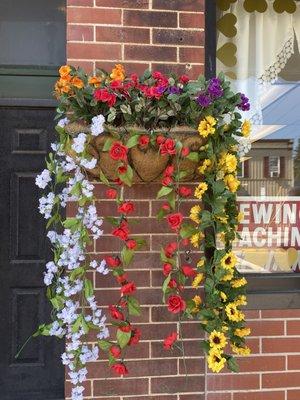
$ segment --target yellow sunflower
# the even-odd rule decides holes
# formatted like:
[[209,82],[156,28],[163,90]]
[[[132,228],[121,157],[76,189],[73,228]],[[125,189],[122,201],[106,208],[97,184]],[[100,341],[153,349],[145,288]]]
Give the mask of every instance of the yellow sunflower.
[[239,212],[237,216],[237,220],[239,224],[240,223],[244,220],[244,213],[243,212]]
[[193,280],[192,285],[193,288],[196,289],[199,287],[203,279],[203,273],[198,273]]
[[200,246],[200,242],[204,237],[203,233],[202,232],[198,232],[200,233],[193,234],[190,239],[190,243],[196,248]]
[[196,205],[192,207],[190,211],[190,219],[195,222],[195,223],[200,224],[200,219],[199,214],[201,210],[201,207],[198,205]]
[[208,168],[212,165],[212,163],[210,159],[204,159],[202,165],[198,167],[198,172],[203,175]]
[[230,304],[226,305],[225,310],[227,316],[230,321],[237,322],[243,321],[245,317],[244,313],[243,313],[239,310],[238,309],[236,304],[234,303],[228,303]]
[[247,281],[244,277],[239,279],[234,280],[231,282],[231,286],[234,288],[238,288],[246,285],[247,283]]
[[220,261],[220,265],[224,268],[234,268],[237,262],[237,258],[233,252],[229,252],[225,254]]
[[224,367],[226,363],[226,359],[223,356],[223,352],[216,348],[211,348],[207,359],[208,363],[208,366],[212,371],[217,373],[221,371]]
[[251,332],[251,329],[249,328],[238,328],[236,329],[235,329],[234,333],[236,336],[241,337],[249,336]]
[[237,167],[237,159],[235,155],[227,153],[224,153],[221,157],[219,164],[219,168],[226,173],[231,173],[236,171]]
[[197,263],[197,268],[201,269],[204,265],[205,264],[205,260],[204,259],[200,259]]
[[220,292],[219,295],[220,293],[220,297],[223,302],[226,302],[228,297],[227,296],[224,292]]
[[247,305],[247,300],[245,295],[240,295],[236,298],[235,303],[238,306],[242,306]]
[[191,313],[197,313],[199,311],[200,307],[201,303],[202,305],[202,300],[200,296],[198,295],[197,295],[192,299],[194,303],[194,307],[191,311],[193,312]]
[[250,348],[246,346],[244,347],[240,347],[235,345],[231,345],[232,350],[235,354],[239,355],[246,356],[251,354],[251,350]]
[[233,193],[234,193],[238,190],[240,183],[240,181],[232,174],[227,174],[223,179],[223,180],[229,191],[230,191]]
[[251,124],[249,120],[244,120],[244,121],[241,128],[242,135],[245,137],[248,137],[250,135],[251,131]]
[[214,134],[215,132],[215,126],[217,122],[215,118],[211,116],[207,116],[201,121],[200,122],[198,127],[198,131],[201,136],[206,137],[211,134]]
[[227,344],[226,336],[225,336],[223,332],[219,332],[215,330],[211,332],[209,336],[209,342],[211,347],[215,348],[220,349],[224,348]]
[[201,199],[202,199],[203,194],[207,191],[208,187],[208,185],[204,182],[203,182],[199,184],[195,190],[194,195],[196,198]]

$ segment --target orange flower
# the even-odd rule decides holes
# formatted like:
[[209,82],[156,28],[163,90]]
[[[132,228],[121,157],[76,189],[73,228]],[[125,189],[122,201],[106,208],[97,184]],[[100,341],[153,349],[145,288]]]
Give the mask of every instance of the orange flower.
[[112,71],[110,75],[110,78],[113,80],[123,81],[125,78],[125,71],[124,66],[120,64],[116,64],[114,69]]
[[69,93],[70,89],[69,81],[70,80],[61,78],[56,82],[55,87],[55,89],[56,93],[60,94],[65,93]]
[[64,77],[70,74],[71,70],[70,66],[66,65],[62,66],[61,66],[59,70],[59,73],[61,77]]
[[99,87],[101,82],[101,78],[96,76],[91,76],[93,77],[89,77],[88,82],[90,85],[94,85],[95,87]]
[[74,86],[79,89],[81,89],[85,86],[84,85],[83,81],[79,78],[75,76],[75,77],[72,78],[71,83]]

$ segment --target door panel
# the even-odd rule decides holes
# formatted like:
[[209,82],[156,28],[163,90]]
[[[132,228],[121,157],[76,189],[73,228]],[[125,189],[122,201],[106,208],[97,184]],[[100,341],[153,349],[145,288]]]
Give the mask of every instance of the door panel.
[[49,321],[49,307],[45,297],[45,291],[43,283],[43,273],[45,262],[50,256],[49,247],[45,235],[45,221],[39,214],[37,209],[40,192],[34,183],[36,174],[44,168],[45,159],[54,130],[54,108],[1,107],[0,112],[0,213],[1,217],[0,232],[0,297],[0,376],[1,400],[56,400],[64,398],[64,371],[60,361],[60,355],[63,350],[63,343],[54,338],[37,338],[30,340],[17,360],[15,355],[26,340],[37,328],[40,323]]

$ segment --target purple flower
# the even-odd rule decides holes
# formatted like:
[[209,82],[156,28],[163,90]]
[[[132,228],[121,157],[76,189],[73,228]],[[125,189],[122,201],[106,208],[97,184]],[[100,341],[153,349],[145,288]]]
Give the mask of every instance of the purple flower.
[[171,86],[170,88],[169,86],[168,93],[171,94],[181,94],[182,90],[182,89],[176,86]]
[[211,97],[210,99],[209,95],[205,94],[201,94],[197,97],[196,101],[199,105],[205,108],[209,106],[212,102]]
[[249,100],[243,93],[239,93],[240,95],[240,103],[236,106],[243,111],[249,111],[250,109],[250,105]]
[[156,87],[156,92],[159,94],[163,94],[166,88],[164,86],[160,85]]
[[207,91],[213,98],[217,98],[222,96],[223,94],[223,89],[221,85],[221,80],[220,82],[219,78],[212,78],[209,83]]

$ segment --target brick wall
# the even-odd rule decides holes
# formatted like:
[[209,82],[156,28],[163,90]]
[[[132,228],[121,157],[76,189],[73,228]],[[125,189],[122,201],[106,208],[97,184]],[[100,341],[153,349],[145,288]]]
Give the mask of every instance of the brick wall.
[[[138,185],[126,192],[127,199],[136,201],[136,217],[141,223],[134,226],[135,232],[147,239],[147,247],[136,255],[134,263],[130,267],[130,273],[137,283],[143,311],[142,316],[135,321],[142,329],[143,339],[139,345],[131,348],[128,352],[130,375],[122,380],[110,374],[105,360],[90,365],[86,394],[88,399],[134,400],[300,400],[300,310],[262,311],[249,311],[246,316],[253,331],[248,343],[252,349],[252,356],[240,360],[241,371],[238,375],[227,372],[218,375],[207,373],[199,344],[201,334],[196,323],[183,323],[183,335],[185,339],[185,362],[178,352],[165,352],[162,348],[162,341],[165,335],[178,328],[177,323],[161,304],[161,276],[158,249],[165,240],[167,232],[163,224],[158,224],[155,218],[158,202],[154,200],[157,190],[157,185]],[[187,72],[192,78],[203,72],[204,56],[204,0],[68,0],[68,43],[67,48],[68,62],[91,70],[97,66],[110,69],[115,62],[122,62],[129,72],[141,72],[146,68]],[[95,282],[99,302],[105,306],[116,298],[117,292],[109,278],[100,277]],[[109,251],[118,251],[121,243],[106,235],[98,240],[91,249],[100,259]],[[113,203],[103,199],[103,189],[97,184],[97,204],[100,215],[110,215],[115,212]],[[66,394],[68,398],[70,386],[66,381]],[[106,225],[106,233],[111,229]]]

